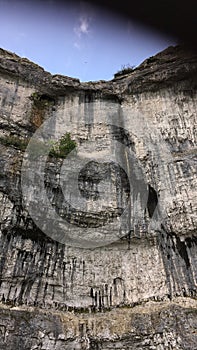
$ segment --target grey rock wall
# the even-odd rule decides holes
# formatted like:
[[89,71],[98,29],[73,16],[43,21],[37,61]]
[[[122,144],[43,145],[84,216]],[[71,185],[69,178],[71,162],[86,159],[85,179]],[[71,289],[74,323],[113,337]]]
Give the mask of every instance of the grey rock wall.
[[[75,79],[59,76],[52,76],[36,65],[11,53],[1,50],[0,54],[0,142],[0,228],[0,289],[1,311],[0,324],[2,349],[76,349],[195,349],[197,345],[196,336],[196,239],[197,216],[196,195],[196,56],[180,47],[168,49],[143,63],[129,75],[106,82],[81,83]],[[77,148],[65,159],[48,156],[49,150],[42,147],[45,141],[58,139],[68,131],[76,142]]]
[[97,314],[74,314],[70,312],[65,313],[59,312],[47,312],[36,309],[15,307],[11,309],[7,306],[1,306],[1,313],[2,317],[0,329],[1,335],[0,341],[1,349],[14,349],[28,350],[37,349],[41,350],[52,349],[58,350],[89,349],[93,350],[114,349],[122,350],[145,349],[159,349],[163,350],[170,349],[193,349],[196,345],[196,303],[188,298],[187,302],[182,298],[177,298],[176,302],[172,302],[160,303],[150,302],[132,309],[124,308]]

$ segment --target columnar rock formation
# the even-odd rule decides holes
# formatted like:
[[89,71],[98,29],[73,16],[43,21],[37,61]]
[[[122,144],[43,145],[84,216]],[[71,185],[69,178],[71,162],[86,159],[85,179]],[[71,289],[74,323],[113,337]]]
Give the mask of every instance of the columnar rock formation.
[[[46,349],[96,349],[196,349],[196,280],[197,270],[196,243],[197,212],[196,179],[196,78],[197,56],[178,46],[169,48],[145,61],[130,73],[108,81],[82,83],[77,79],[57,75],[53,76],[35,64],[10,52],[0,50],[0,120],[1,124],[0,133],[0,225],[0,301],[0,348],[25,350]],[[69,134],[76,144],[76,148],[65,157],[50,153],[53,146],[62,135]]]

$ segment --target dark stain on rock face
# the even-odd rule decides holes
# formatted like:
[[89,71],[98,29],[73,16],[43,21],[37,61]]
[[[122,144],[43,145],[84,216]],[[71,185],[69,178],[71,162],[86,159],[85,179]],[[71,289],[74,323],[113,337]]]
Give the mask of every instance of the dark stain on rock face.
[[128,177],[125,171],[117,164],[113,162],[99,163],[95,161],[91,161],[80,171],[78,179],[78,186],[82,196],[88,199],[96,200],[99,199],[100,195],[98,188],[98,184],[102,181],[107,180],[114,178],[114,183],[117,189],[124,190],[128,199],[130,192],[130,186]]
[[[122,214],[125,208],[125,199],[127,204],[130,196],[130,181],[135,181],[135,192],[140,190],[137,185],[137,181],[134,173],[132,179],[129,179],[127,173],[116,162],[109,162],[101,163],[94,161],[89,161],[81,170],[78,177],[78,187],[81,195],[88,200],[92,200],[95,201],[102,198],[102,193],[99,192],[101,191],[105,192],[105,185],[102,189],[102,184],[107,183],[115,189],[117,204],[114,209],[110,206],[105,208],[105,210],[101,210],[97,212],[86,212],[72,207],[64,198],[61,187],[57,184],[52,184],[50,183],[46,184],[46,192],[49,199],[57,214],[70,223],[82,227],[99,227],[111,222],[116,218]],[[115,140],[121,143],[125,146],[134,150],[134,143],[129,132],[123,128],[109,124],[108,127],[112,140]]]
[[191,247],[196,245],[197,241],[196,237],[190,237],[183,240],[182,241],[178,235],[177,237],[177,234],[173,232],[167,232],[162,223],[161,228],[163,231],[164,229],[163,233],[160,238],[162,238],[160,242],[161,244],[162,251],[166,250],[165,251],[166,256],[168,260],[170,260],[174,254],[180,256],[183,260],[185,264],[185,266],[188,270],[190,267],[190,262],[187,250],[188,246],[191,248]]
[[112,139],[117,141],[121,143],[127,147],[128,147],[133,151],[135,152],[135,144],[133,140],[132,139],[131,135],[128,131],[121,127],[114,125],[110,125],[110,128]]
[[161,228],[161,232],[158,236],[158,244],[160,248],[165,269],[166,275],[170,296],[171,297],[174,295],[195,296],[197,291],[195,285],[196,284],[195,277],[196,274],[195,253],[197,245],[197,237],[194,236],[188,237],[182,240],[180,238],[175,232],[169,232],[162,223]]
[[50,238],[44,233],[32,222],[32,228],[26,229],[27,228],[18,227],[14,227],[8,230],[6,229],[2,230],[2,234],[6,236],[8,240],[10,240],[12,236],[20,236],[24,239],[29,239],[33,241],[33,242],[37,242],[41,244],[45,244],[51,242],[53,242],[54,241]]

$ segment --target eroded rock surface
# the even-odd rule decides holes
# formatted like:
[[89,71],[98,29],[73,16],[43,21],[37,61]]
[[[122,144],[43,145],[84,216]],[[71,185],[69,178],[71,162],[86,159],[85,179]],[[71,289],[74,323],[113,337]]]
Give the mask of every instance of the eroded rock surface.
[[[78,80],[57,75],[53,76],[32,62],[4,50],[0,50],[0,143],[0,219],[1,229],[0,252],[0,289],[1,311],[0,321],[1,349],[97,349],[196,349],[196,280],[197,270],[196,243],[197,212],[196,189],[196,78],[197,56],[181,47],[171,47],[145,61],[130,74],[110,81],[82,83]],[[65,160],[44,154],[43,142],[57,139],[68,131],[78,146]],[[30,149],[25,150],[30,140]]]

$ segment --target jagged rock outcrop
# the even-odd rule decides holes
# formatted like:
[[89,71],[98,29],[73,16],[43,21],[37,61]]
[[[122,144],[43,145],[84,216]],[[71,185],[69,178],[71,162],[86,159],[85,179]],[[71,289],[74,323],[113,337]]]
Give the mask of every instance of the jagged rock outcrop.
[[[0,50],[0,143],[0,222],[1,226],[0,249],[0,298],[1,302],[0,327],[1,334],[0,349],[71,349],[193,349],[197,348],[196,327],[196,278],[197,272],[196,243],[197,212],[196,193],[196,78],[197,56],[180,46],[169,48],[145,61],[130,74],[108,81],[82,83],[78,80],[57,75],[53,76],[35,64],[12,53]],[[77,146],[67,157],[59,157],[49,151],[66,132],[70,134]]]

